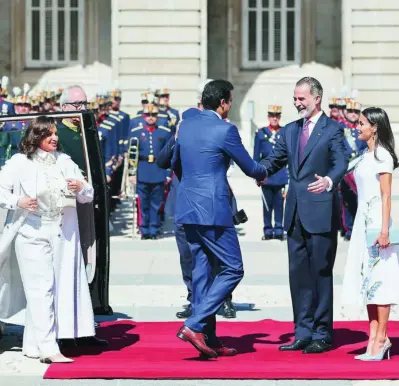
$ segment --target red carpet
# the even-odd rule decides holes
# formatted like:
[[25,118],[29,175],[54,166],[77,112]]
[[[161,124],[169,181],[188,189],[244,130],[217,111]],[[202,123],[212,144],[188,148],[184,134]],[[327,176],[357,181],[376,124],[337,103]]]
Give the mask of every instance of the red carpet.
[[238,348],[239,356],[219,358],[215,360],[201,360],[192,346],[175,337],[182,322],[149,322],[137,323],[126,321],[104,323],[98,331],[98,336],[110,340],[110,346],[104,351],[87,348],[85,352],[68,352],[76,361],[72,364],[52,364],[43,378],[52,379],[105,378],[157,379],[361,379],[366,380],[399,378],[399,322],[391,322],[389,332],[393,347],[391,359],[378,362],[363,362],[352,359],[356,355],[364,352],[367,340],[367,322],[338,322],[334,323],[335,333],[335,349],[325,354],[311,355],[304,355],[300,352],[290,353],[278,352],[278,346],[292,340],[293,323],[268,320],[256,322],[218,322],[218,334],[225,345]]

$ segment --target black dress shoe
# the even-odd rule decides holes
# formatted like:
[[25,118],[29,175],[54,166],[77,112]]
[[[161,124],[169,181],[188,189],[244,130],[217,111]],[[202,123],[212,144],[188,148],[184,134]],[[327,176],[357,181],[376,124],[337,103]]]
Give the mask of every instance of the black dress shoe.
[[232,304],[231,300],[226,300],[222,307],[223,311],[223,316],[226,318],[236,318],[236,311],[233,304]]
[[278,234],[274,236],[274,239],[281,240],[279,241],[284,241],[285,239],[285,238],[284,234]]
[[332,346],[331,344],[324,340],[314,340],[303,350],[303,354],[323,353],[331,350]]
[[151,238],[151,236],[147,234],[143,234],[141,237],[141,240],[147,240]]
[[264,235],[262,238],[262,240],[272,240],[273,238],[273,236],[271,235]]
[[58,340],[58,344],[60,348],[61,349],[72,349],[77,347],[77,344],[75,339],[60,339]]
[[158,239],[158,235],[153,235],[149,236],[149,239],[154,240]]
[[190,317],[192,314],[192,307],[190,303],[183,311],[180,311],[176,313],[176,317],[180,319],[184,319]]
[[310,340],[296,340],[291,344],[287,345],[283,345],[279,347],[279,350],[282,351],[297,351],[305,349],[310,343]]
[[77,346],[83,347],[88,346],[93,347],[95,346],[100,347],[98,346],[104,347],[109,345],[108,341],[103,339],[100,339],[94,336],[90,337],[85,337],[77,338],[76,341]]

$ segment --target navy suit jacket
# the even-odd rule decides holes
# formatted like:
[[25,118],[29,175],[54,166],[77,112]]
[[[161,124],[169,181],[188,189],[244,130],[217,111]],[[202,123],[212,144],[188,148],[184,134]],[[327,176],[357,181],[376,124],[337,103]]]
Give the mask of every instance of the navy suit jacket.
[[172,164],[173,169],[181,161],[182,176],[177,196],[178,206],[176,207],[175,222],[183,224],[195,224],[211,226],[223,226],[227,227],[234,226],[233,219],[230,190],[226,174],[232,159],[240,167],[245,174],[259,181],[263,180],[266,175],[265,168],[252,159],[242,144],[238,130],[236,126],[221,119],[212,111],[204,110],[197,116],[183,120],[179,129],[178,139],[175,146]]
[[[284,227],[287,232],[291,226],[296,209],[303,227],[310,233],[325,233],[339,228],[339,207],[336,189],[348,168],[348,160],[345,154],[344,131],[337,122],[329,118],[323,113],[315,126],[304,150],[303,160],[300,165],[298,156],[300,135],[303,125],[303,118],[287,125],[281,130],[280,137],[276,144],[273,152],[260,163],[266,167],[268,175],[272,175],[288,164],[290,178],[285,210]],[[315,175],[330,177],[333,183],[332,190],[317,194],[311,193],[307,191],[309,184],[316,181]]]

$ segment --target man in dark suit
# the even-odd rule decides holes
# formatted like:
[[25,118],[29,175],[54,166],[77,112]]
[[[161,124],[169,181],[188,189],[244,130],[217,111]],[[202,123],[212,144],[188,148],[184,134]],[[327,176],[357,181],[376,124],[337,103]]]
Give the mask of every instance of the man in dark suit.
[[274,148],[274,152],[260,162],[266,167],[268,176],[272,175],[288,164],[290,180],[285,210],[284,227],[288,233],[289,273],[295,328],[295,341],[291,344],[279,347],[281,351],[303,350],[303,353],[320,353],[331,349],[333,326],[333,279],[332,274],[337,245],[337,235],[340,225],[340,218],[337,188],[347,169],[348,161],[345,152],[343,128],[336,122],[326,116],[321,109],[323,90],[321,85],[315,78],[307,77],[297,81],[294,93],[294,104],[302,118],[285,126]]
[[[222,346],[216,335],[216,313],[241,280],[244,274],[240,248],[236,231],[234,227],[229,188],[226,175],[231,159],[242,169],[245,174],[262,182],[267,174],[264,167],[252,160],[242,143],[236,126],[224,120],[228,115],[232,102],[232,83],[223,80],[209,81],[202,94],[202,102],[204,109],[199,115],[183,121],[179,129],[172,166],[176,171],[176,164],[181,163],[182,177],[178,191],[175,222],[183,225],[186,236],[193,258],[193,272],[192,276],[193,294],[193,313],[178,332],[179,338],[190,343],[200,352],[210,357],[236,355],[236,350]],[[221,268],[215,279],[212,274],[212,265],[214,261]]]

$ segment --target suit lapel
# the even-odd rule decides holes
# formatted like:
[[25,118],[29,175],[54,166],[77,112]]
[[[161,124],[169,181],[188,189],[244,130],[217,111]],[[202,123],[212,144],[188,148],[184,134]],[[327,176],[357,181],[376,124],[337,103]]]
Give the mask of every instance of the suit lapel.
[[[327,120],[325,114],[323,113],[317,122],[313,130],[305,147],[303,156],[301,164],[299,166],[298,170],[303,164],[310,153],[316,145],[322,136],[323,134],[323,130],[327,123]],[[295,153],[298,154],[298,152]],[[298,143],[299,145],[299,140]]]

